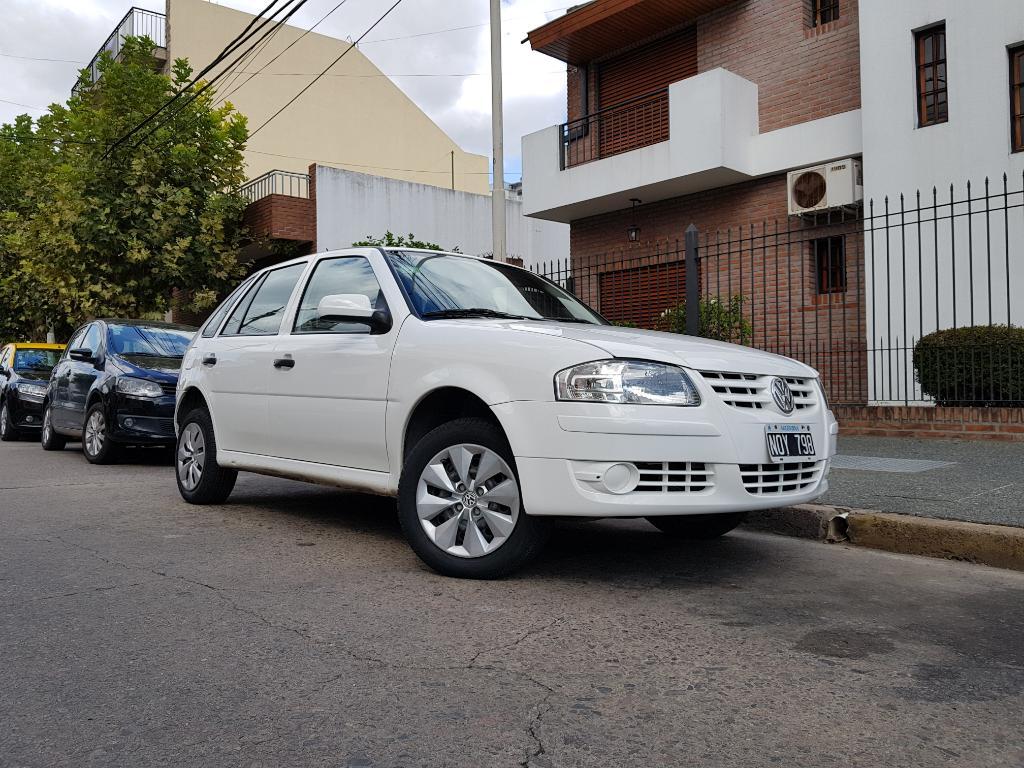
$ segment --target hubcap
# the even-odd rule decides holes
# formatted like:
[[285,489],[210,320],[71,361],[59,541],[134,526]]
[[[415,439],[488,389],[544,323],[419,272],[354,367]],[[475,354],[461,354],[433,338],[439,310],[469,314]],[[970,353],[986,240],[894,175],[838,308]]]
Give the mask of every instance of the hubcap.
[[201,430],[197,424],[189,423],[183,430],[179,439],[177,458],[178,476],[183,486],[190,491],[194,490],[200,482],[205,464],[205,440]]
[[439,452],[424,468],[417,485],[417,513],[424,531],[437,547],[454,556],[472,558],[488,555],[505,543],[514,530],[519,515],[520,495],[517,482],[511,468],[496,452],[482,446],[471,444],[459,444]]
[[48,443],[51,433],[51,418],[49,405],[44,411],[43,422],[43,441]]
[[91,414],[87,423],[85,433],[85,447],[91,456],[97,456],[102,449],[105,438],[105,418],[101,412],[97,410]]
[[6,436],[9,427],[8,418],[8,410],[6,404],[0,407],[0,435]]

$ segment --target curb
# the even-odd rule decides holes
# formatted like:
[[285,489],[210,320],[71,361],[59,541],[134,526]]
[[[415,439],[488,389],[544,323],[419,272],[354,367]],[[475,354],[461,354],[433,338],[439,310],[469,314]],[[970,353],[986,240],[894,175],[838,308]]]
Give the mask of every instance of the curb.
[[844,543],[891,552],[960,561],[1020,571],[1024,571],[1024,528],[963,522],[814,504],[748,513],[745,528],[833,543]]

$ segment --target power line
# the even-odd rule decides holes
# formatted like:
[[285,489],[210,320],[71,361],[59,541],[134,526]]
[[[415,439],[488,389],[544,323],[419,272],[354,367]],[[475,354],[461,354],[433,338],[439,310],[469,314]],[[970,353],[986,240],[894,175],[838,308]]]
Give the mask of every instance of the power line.
[[[115,141],[104,154],[104,158],[155,119],[175,102],[187,91],[191,89],[208,73],[245,43],[251,39],[294,0],[286,0],[285,5],[275,11],[271,17],[264,19],[262,18],[281,0],[273,0],[252,19],[249,23],[235,38],[231,40],[213,60],[187,84],[181,88],[167,101],[127,133]],[[259,19],[263,20],[258,27],[252,29]],[[300,0],[299,5],[294,8],[292,12],[307,1]],[[216,81],[216,76],[211,82]]]
[[84,65],[90,63],[86,61],[60,59],[58,58],[52,58],[34,57],[22,56],[4,53],[0,53],[0,57],[11,58],[30,61],[52,62],[63,63],[70,63]]
[[0,102],[29,109],[41,111],[47,111],[48,108],[44,107],[39,107],[8,100],[4,99],[0,99]]
[[249,135],[250,139],[267,125],[298,99],[336,64],[352,50],[356,47],[358,43],[387,17],[403,0],[396,0],[388,9],[385,13],[378,18],[368,29],[326,67],[318,76],[299,91],[296,95],[253,131]]
[[[408,73],[404,74],[396,73],[329,73],[324,77],[345,78],[366,78],[383,77],[388,78],[399,77],[403,78],[420,77],[465,77],[490,76],[490,72],[473,72],[469,73]],[[275,72],[265,73],[255,72],[251,75],[265,74],[267,76],[281,76],[312,77],[318,74],[313,72]],[[563,70],[553,70],[531,73],[537,75],[566,75],[564,68]]]

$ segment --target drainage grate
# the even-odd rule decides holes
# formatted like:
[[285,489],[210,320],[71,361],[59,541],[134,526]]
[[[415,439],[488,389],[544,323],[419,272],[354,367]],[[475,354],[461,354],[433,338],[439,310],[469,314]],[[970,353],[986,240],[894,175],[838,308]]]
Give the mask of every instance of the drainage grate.
[[955,462],[936,461],[932,460],[891,458],[845,455],[841,454],[834,457],[831,465],[833,469],[839,469],[899,473],[919,473],[955,465]]

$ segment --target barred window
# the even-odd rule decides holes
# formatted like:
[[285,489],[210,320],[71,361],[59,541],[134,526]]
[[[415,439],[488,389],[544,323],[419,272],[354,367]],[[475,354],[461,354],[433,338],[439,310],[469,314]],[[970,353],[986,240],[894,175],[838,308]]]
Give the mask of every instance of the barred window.
[[815,264],[817,290],[818,294],[844,293],[847,289],[847,283],[845,253],[845,239],[842,235],[812,240],[812,245]]
[[1011,131],[1013,152],[1024,152],[1024,44],[1010,50],[1011,79]]
[[947,122],[948,115],[946,29],[944,22],[916,33],[917,90],[919,126],[924,127]]
[[817,27],[838,20],[840,16],[840,4],[839,0],[811,0],[811,27]]

